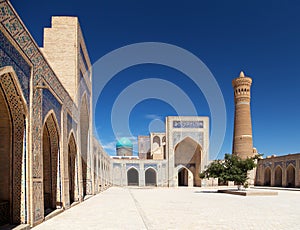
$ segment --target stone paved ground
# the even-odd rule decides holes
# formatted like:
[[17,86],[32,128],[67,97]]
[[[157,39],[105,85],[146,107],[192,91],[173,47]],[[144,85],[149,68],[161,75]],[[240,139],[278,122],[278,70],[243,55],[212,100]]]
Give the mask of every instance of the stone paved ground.
[[34,230],[51,229],[68,229],[72,230],[81,229],[85,230],[92,229],[265,229],[300,229],[300,191],[278,191],[278,196],[252,196],[247,197],[225,194],[214,193],[210,190],[198,188],[123,188],[113,187],[100,194],[99,194],[47,221],[37,226]]

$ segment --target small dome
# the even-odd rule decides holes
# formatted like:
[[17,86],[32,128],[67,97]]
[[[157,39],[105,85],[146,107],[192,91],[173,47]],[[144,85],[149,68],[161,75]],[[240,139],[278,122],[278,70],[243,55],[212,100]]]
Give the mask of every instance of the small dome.
[[127,148],[133,148],[133,145],[131,141],[127,138],[123,137],[124,138],[119,139],[117,143],[116,144],[116,148],[126,147]]

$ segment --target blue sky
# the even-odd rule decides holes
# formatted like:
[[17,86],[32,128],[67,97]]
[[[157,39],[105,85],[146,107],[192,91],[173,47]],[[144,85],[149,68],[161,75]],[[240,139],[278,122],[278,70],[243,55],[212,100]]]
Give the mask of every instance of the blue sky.
[[[225,139],[219,157],[225,153],[231,152],[233,127],[233,95],[231,81],[243,70],[245,74],[253,78],[252,95],[252,112],[254,145],[258,151],[267,155],[275,154],[279,155],[300,152],[300,108],[299,104],[300,94],[300,3],[293,1],[188,1],[91,1],[64,0],[40,1],[35,0],[23,1],[11,0],[13,5],[37,42],[41,47],[43,40],[43,27],[50,27],[50,16],[55,15],[63,15],[78,16],[80,21],[92,63],[108,53],[123,46],[139,42],[160,42],[172,44],[183,48],[192,53],[205,63],[215,77],[223,94],[226,105],[227,115],[227,126]],[[111,109],[116,99],[121,92],[133,83],[146,78],[159,78],[172,82],[182,89],[192,100],[199,115],[210,116],[208,105],[202,93],[188,77],[176,70],[165,66],[152,64],[144,64],[131,67],[120,72],[108,83],[100,96],[95,116],[95,122],[99,137],[109,153],[113,154],[115,137],[111,127]],[[165,101],[158,100],[153,97],[139,103],[132,109],[128,122],[133,135],[147,135],[150,130],[162,131],[162,123],[155,119],[161,119],[168,115],[176,115],[176,111]]]

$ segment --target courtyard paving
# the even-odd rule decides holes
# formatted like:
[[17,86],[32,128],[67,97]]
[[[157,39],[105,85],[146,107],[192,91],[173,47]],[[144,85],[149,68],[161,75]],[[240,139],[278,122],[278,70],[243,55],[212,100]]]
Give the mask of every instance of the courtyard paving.
[[216,193],[212,190],[200,188],[125,188],[113,187],[103,192],[35,227],[34,230],[60,229],[69,229],[73,230],[80,229],[86,230],[91,229],[205,229],[300,229],[300,191],[288,191],[282,190],[278,191],[278,196],[251,196],[247,197],[234,195]]

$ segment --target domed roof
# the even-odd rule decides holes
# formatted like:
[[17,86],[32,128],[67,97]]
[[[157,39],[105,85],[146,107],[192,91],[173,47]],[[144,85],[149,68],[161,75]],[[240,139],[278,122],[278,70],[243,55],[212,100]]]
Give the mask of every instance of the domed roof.
[[132,148],[133,146],[132,142],[127,138],[123,137],[124,138],[119,139],[117,143],[116,144],[116,148],[126,147],[128,148]]

